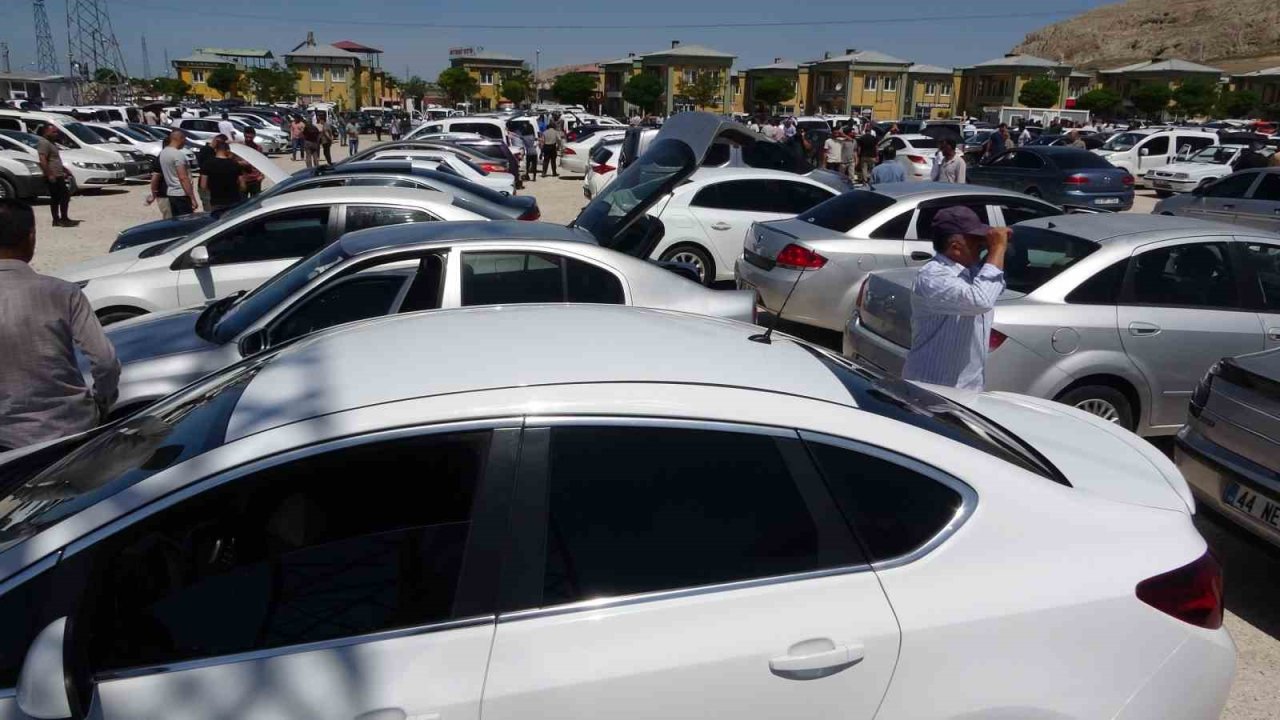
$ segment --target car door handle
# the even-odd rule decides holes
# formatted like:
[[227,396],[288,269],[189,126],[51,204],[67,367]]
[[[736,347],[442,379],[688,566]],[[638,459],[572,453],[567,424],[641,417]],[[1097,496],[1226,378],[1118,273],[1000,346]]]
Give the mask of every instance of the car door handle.
[[910,259],[914,261],[929,261],[933,256],[934,254],[923,251],[914,251],[910,253]]
[[1131,322],[1128,326],[1129,331],[1132,336],[1139,337],[1146,337],[1158,335],[1161,331],[1160,327],[1151,323],[1139,322]]
[[860,662],[864,657],[864,646],[858,643],[837,646],[831,640],[821,639],[806,641],[792,646],[787,655],[774,658],[769,661],[770,670],[775,676],[793,680],[810,680],[831,676]]
[[719,231],[725,231],[731,229],[732,225],[722,222],[717,222],[709,226],[713,229]]

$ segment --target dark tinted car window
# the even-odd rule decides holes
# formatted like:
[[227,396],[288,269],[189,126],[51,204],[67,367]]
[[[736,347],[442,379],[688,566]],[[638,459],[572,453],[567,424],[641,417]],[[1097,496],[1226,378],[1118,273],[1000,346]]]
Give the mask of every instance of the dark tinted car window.
[[1086,150],[1081,151],[1054,153],[1051,157],[1053,162],[1060,168],[1065,170],[1088,169],[1111,169],[1115,167],[1104,158]]
[[349,232],[376,227],[411,223],[426,222],[436,220],[431,214],[421,210],[410,208],[379,206],[348,206],[346,211],[345,232]]
[[620,282],[614,274],[597,266],[570,258],[564,258],[568,302],[580,303],[623,304],[625,300]]
[[1251,196],[1251,199],[1280,202],[1280,173],[1273,172],[1264,174],[1261,181]]
[[852,190],[836,196],[799,215],[798,219],[838,232],[846,232],[880,211],[894,204],[894,199],[878,193],[862,190]]
[[514,252],[479,252],[463,254],[462,306],[520,303],[590,302],[620,304],[625,301],[620,281],[610,272],[585,262],[550,254]]
[[1026,152],[1014,152],[1013,166],[1020,169],[1029,170],[1036,170],[1045,167],[1045,161],[1034,153]]
[[717,167],[725,164],[729,162],[731,153],[731,149],[729,145],[725,144],[713,144],[708,150],[703,160],[702,165],[706,167]]
[[1115,305],[1118,301],[1128,261],[1127,259],[1113,264],[1082,283],[1067,295],[1065,299],[1070,304],[1103,305]]
[[1016,243],[1010,243],[1005,260],[1005,276],[1008,289],[1023,293],[1030,293],[1097,250],[1097,243],[1072,236],[1040,228],[1020,227],[1015,232],[1018,239]]
[[363,277],[357,277],[334,283],[306,299],[270,332],[273,345],[326,328],[349,322],[386,315],[391,311],[393,303],[409,277],[404,273],[388,273]]
[[832,494],[865,545],[872,562],[881,561],[905,555],[921,547],[938,534],[954,519],[962,504],[960,492],[918,472],[870,454],[818,442],[809,442],[809,447],[823,474]]
[[901,213],[897,216],[883,224],[871,233],[870,237],[874,239],[905,239],[910,226],[910,222],[914,212],[909,211]]
[[1260,308],[1270,312],[1280,311],[1280,246],[1246,243],[1239,246],[1243,259],[1243,265],[1256,281],[1258,292],[1255,302],[1260,303]]
[[1163,155],[1168,153],[1169,145],[1169,136],[1161,136],[1152,139],[1140,147],[1139,152],[1146,150],[1148,155]]
[[485,137],[496,139],[503,139],[503,133],[499,126],[486,123],[456,122],[450,124],[449,132],[470,133],[475,133]]
[[[126,528],[94,548],[96,563],[88,645],[92,671],[196,659],[352,636],[451,618],[475,489],[484,466],[488,432],[391,441],[326,452],[262,470],[207,491]],[[359,468],[360,492],[352,492],[352,470]]]
[[820,527],[809,499],[798,488],[774,438],[762,435],[666,428],[619,427],[615,428],[555,428],[551,435],[548,500],[547,553],[543,605],[552,605],[585,599],[689,587],[795,573],[863,562],[846,527]]
[[53,621],[67,613],[66,605],[74,591],[59,582],[59,568],[52,568],[38,574],[0,596],[0,618],[4,618],[5,628],[0,634],[0,689],[11,689],[17,686],[19,673],[28,651],[37,634]]
[[777,203],[781,211],[790,214],[800,214],[833,197],[835,193],[831,191],[805,183],[779,180],[775,181],[779,186],[780,191]]
[[1240,307],[1236,286],[1225,245],[1220,243],[1193,243],[1146,251],[1135,256],[1130,268],[1128,285],[1123,298],[1124,304],[1232,309]]
[[314,208],[310,209],[283,212],[247,222],[208,242],[207,246],[211,265],[218,265],[302,257],[310,254],[325,244],[330,208]]
[[1257,178],[1257,173],[1248,172],[1232,174],[1207,186],[1203,194],[1207,197],[1226,198],[1243,198]]

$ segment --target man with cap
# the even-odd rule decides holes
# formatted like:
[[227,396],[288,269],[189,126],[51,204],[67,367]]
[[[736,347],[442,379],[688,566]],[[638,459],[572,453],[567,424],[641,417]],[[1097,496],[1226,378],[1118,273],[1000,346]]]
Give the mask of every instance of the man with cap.
[[[1006,250],[1013,234],[1010,228],[986,226],[968,206],[947,207],[936,213],[931,224],[935,256],[922,267],[912,289],[912,343],[903,372],[904,379],[979,391],[985,388],[985,369],[995,304],[1005,288],[1004,266]],[[984,248],[987,252],[985,259],[980,258]]]

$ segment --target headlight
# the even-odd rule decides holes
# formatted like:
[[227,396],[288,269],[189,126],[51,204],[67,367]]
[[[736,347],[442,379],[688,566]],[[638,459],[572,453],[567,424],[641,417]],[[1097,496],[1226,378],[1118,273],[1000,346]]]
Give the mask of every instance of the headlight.
[[74,161],[70,164],[79,168],[91,170],[107,170],[111,168],[107,165],[99,163]]
[[1172,177],[1179,180],[1184,180],[1189,179],[1189,174],[1180,172],[1178,173],[1174,173]]

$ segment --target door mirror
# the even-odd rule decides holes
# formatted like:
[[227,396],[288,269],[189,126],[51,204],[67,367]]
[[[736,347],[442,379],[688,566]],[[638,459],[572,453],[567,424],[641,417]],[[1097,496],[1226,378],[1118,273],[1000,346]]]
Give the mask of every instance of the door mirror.
[[67,618],[61,617],[51,623],[37,635],[28,650],[20,670],[17,691],[17,705],[24,715],[41,720],[62,720],[72,717],[70,686],[65,672],[64,652]]
[[255,355],[263,350],[268,346],[269,342],[268,334],[266,328],[261,328],[246,335],[239,341],[238,348],[242,357],[247,357]]
[[1145,157],[1149,155],[1149,149],[1145,148],[1141,148],[1139,152],[1140,156]]
[[208,250],[206,246],[202,245],[196,247],[191,250],[188,256],[192,267],[208,267],[210,259]]

